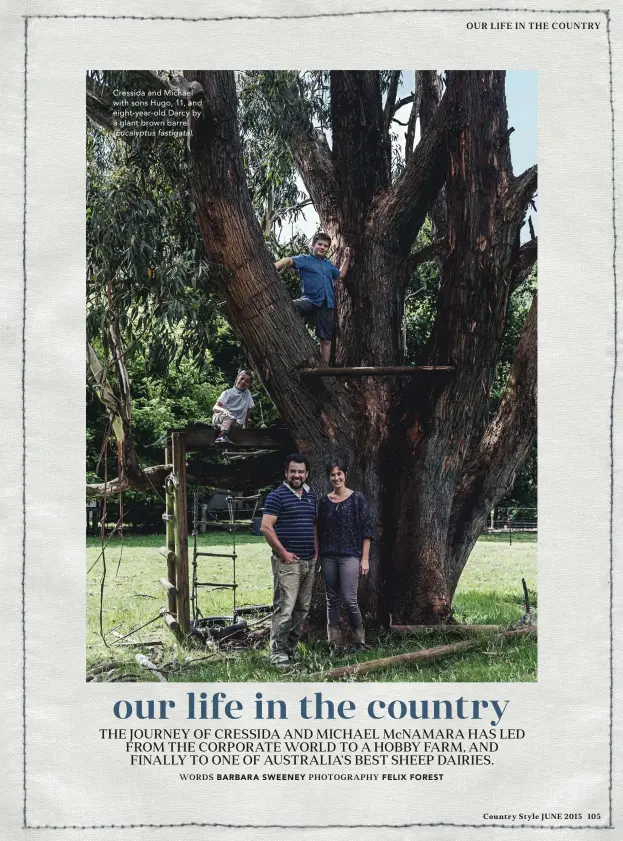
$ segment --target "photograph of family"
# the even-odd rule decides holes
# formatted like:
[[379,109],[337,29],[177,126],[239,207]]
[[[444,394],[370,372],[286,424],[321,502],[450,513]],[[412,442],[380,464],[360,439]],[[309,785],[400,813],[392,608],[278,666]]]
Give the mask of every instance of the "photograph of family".
[[537,223],[536,72],[492,70],[267,70],[127,71],[91,70],[86,73],[87,404],[86,427],[87,682],[232,681],[524,682],[537,680]]

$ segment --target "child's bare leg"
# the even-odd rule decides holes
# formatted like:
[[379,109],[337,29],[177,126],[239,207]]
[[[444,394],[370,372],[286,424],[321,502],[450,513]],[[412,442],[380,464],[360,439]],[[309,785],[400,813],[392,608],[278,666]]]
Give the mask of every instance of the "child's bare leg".
[[330,361],[331,341],[320,339],[320,347],[323,358],[327,363]]
[[235,422],[235,418],[227,417],[222,420],[220,427],[221,432],[229,432]]

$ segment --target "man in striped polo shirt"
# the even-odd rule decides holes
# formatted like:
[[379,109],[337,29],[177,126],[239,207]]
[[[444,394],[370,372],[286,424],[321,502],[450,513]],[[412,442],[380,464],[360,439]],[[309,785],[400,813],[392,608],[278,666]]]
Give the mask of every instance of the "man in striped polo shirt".
[[266,498],[263,517],[260,529],[272,549],[272,566],[274,586],[273,614],[270,639],[271,663],[280,668],[287,667],[294,658],[300,634],[300,627],[308,613],[311,601],[317,556],[316,495],[306,483],[309,473],[309,461],[301,452],[287,456],[285,463],[285,481]]

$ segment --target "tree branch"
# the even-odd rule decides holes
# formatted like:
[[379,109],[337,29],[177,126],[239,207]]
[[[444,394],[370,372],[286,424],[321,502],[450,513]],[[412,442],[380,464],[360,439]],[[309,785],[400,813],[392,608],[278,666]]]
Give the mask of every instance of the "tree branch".
[[[317,349],[276,270],[263,238],[250,197],[244,165],[242,145],[237,116],[238,103],[234,73],[230,71],[185,71],[186,78],[197,78],[206,93],[200,114],[192,116],[190,146],[190,183],[207,259],[210,263],[232,325],[246,352],[299,446],[304,448],[313,440],[327,444],[326,425],[331,424],[337,439],[340,435],[338,419],[350,411],[351,396],[343,384],[326,384],[319,390],[306,385],[296,373],[297,367],[316,367],[320,360]],[[300,428],[304,428],[305,439],[296,438]]]
[[449,97],[445,96],[411,156],[401,176],[389,191],[381,207],[382,221],[388,228],[392,228],[398,237],[399,244],[408,253],[415,236],[424,221],[427,211],[437,195],[444,181],[447,169],[448,155],[446,140],[446,133],[451,117],[453,106]]
[[400,70],[392,71],[392,75],[389,86],[386,100],[384,108],[384,123],[385,131],[389,130],[390,125],[393,115],[397,112],[396,100],[401,74]]
[[[498,500],[511,490],[517,474],[529,452],[536,434],[537,406],[537,296],[535,295],[514,355],[505,393],[495,416],[485,431],[472,457],[467,460],[463,477],[458,487],[453,506],[454,542],[464,563],[485,525],[487,516]],[[455,572],[460,576],[462,566]]]
[[537,260],[538,246],[538,238],[536,237],[523,244],[519,250],[515,264],[512,269],[511,278],[511,290],[516,289],[522,282],[528,278]]
[[381,98],[379,71],[351,71],[333,70],[331,75],[332,155],[337,189],[341,228],[347,242],[355,243],[365,226],[372,200],[379,192],[388,188],[390,183],[391,157],[391,147],[388,134],[385,128]]
[[414,93],[412,97],[412,106],[407,125],[407,131],[405,137],[405,164],[407,164],[413,152],[414,148],[415,131],[421,105],[422,91],[422,75],[421,71],[415,71],[414,82]]
[[203,93],[203,89],[200,83],[196,80],[190,81],[182,74],[176,71],[163,71],[159,72],[146,70],[148,71],[136,71],[136,75],[142,78],[152,87],[168,92],[174,92],[179,96],[189,99],[193,99]]
[[393,109],[394,116],[401,108],[410,103],[414,101],[414,94],[410,94],[409,96],[401,98],[402,99],[397,100]]
[[[421,99],[419,111],[421,132],[425,132],[438,108],[442,97],[441,79],[436,71],[421,71]],[[445,196],[445,186],[442,186],[437,195],[429,212],[435,235],[440,238],[447,238],[447,212]]]
[[434,260],[439,256],[444,253],[446,246],[446,241],[443,239],[437,239],[408,257],[407,264],[408,273],[411,274],[421,265]]
[[172,465],[158,465],[145,468],[140,475],[135,477],[121,476],[111,480],[107,483],[94,483],[86,485],[86,497],[91,498],[100,498],[124,492],[128,490],[135,490],[148,492],[163,487],[166,477],[172,470]]
[[282,216],[291,211],[301,210],[306,207],[312,205],[313,203],[311,199],[306,199],[296,204],[275,210],[274,210],[270,216],[270,221],[271,223],[281,216]]
[[94,122],[101,127],[107,130],[113,130],[115,126],[109,97],[103,88],[93,85],[91,81],[87,78],[86,91],[86,106],[87,116]]
[[518,177],[514,178],[509,187],[509,194],[507,208],[514,218],[522,220],[537,190],[538,185],[537,168],[537,164],[528,169]]

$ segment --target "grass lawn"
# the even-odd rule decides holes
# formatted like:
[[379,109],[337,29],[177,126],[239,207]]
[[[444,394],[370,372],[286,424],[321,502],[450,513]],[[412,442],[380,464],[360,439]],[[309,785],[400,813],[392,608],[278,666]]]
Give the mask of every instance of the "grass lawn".
[[[458,638],[437,632],[423,636],[368,635],[373,650],[329,660],[327,647],[317,640],[300,644],[300,663],[290,674],[277,671],[268,664],[267,645],[240,653],[190,647],[182,651],[160,618],[125,641],[144,641],[141,647],[120,646],[120,637],[157,616],[160,608],[166,605],[166,595],[157,580],[166,574],[166,562],[157,550],[164,545],[164,536],[130,536],[110,541],[102,558],[100,538],[87,538],[87,670],[104,661],[114,663],[115,671],[100,679],[154,681],[155,676],[135,663],[135,654],[144,653],[165,671],[169,681],[306,681],[311,674],[329,668],[448,643]],[[471,555],[453,602],[455,617],[460,623],[514,625],[524,613],[521,578],[526,578],[532,606],[536,606],[537,552],[536,535],[513,535],[512,546],[506,536],[482,536]],[[357,677],[357,682],[498,682],[535,681],[537,676],[537,647],[535,638],[522,638],[511,641],[490,640],[485,647],[420,666],[408,664]],[[262,537],[238,534],[238,605],[272,603],[272,585],[268,548]],[[202,591],[199,596],[202,615],[231,614],[231,591]],[[231,562],[224,559],[199,558],[200,570],[207,570],[206,561],[212,561],[209,581],[231,581]],[[200,536],[201,551],[228,551],[230,538],[226,533]],[[102,623],[108,648],[100,634],[100,591],[105,566]],[[206,581],[205,571],[198,578]]]

